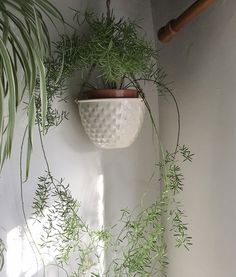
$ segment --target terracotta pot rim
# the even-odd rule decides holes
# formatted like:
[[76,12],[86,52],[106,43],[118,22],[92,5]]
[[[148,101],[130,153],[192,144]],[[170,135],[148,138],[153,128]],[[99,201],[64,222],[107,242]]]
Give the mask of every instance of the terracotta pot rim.
[[137,89],[129,89],[131,88],[123,89],[125,88],[121,89],[117,89],[107,88],[104,88],[100,89],[92,89],[87,92],[96,91],[137,91]]
[[106,98],[138,98],[138,91],[135,89],[114,89],[106,88],[104,89],[97,89],[91,90],[86,92],[87,96],[89,99]]
[[87,99],[77,99],[76,98],[75,103],[79,104],[80,103],[88,103],[92,102],[96,103],[107,102],[122,102],[120,103],[124,102],[125,103],[127,101],[131,102],[135,102],[138,101],[143,102],[143,99],[139,97],[135,98],[137,97],[130,98],[126,97],[128,98],[120,98],[116,97],[118,98],[109,98]]

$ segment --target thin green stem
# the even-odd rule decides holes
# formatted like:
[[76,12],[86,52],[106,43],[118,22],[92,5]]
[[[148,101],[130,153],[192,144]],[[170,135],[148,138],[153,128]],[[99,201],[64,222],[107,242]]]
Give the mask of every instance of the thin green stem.
[[111,11],[110,6],[111,4],[111,0],[106,0],[107,16],[107,18],[110,19],[111,17]]
[[[139,79],[129,80],[133,83],[139,84],[137,83],[140,81],[148,81],[154,83],[160,87],[161,87],[169,93],[173,100],[175,104],[177,115],[177,126],[178,124],[177,131],[177,135],[176,142],[175,153],[176,153],[179,146],[180,137],[181,127],[181,119],[179,107],[177,100],[175,96],[171,90],[164,84],[160,82],[155,80],[156,79],[144,78],[137,78]],[[142,98],[142,95],[141,96]]]
[[59,269],[61,269],[61,270],[65,272],[63,273],[65,273],[67,277],[69,277],[69,273],[64,269],[65,268],[61,266],[57,263],[53,264],[48,264],[47,267],[51,266],[56,267]]
[[93,72],[95,70],[96,64],[93,64],[90,68],[88,73],[83,83],[82,84],[80,90],[82,94],[83,92],[83,91],[86,86],[87,83],[88,85],[89,79],[90,79]]

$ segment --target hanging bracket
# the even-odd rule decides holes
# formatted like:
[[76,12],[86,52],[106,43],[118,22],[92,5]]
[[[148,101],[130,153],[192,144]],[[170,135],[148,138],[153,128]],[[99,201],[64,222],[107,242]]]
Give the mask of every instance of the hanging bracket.
[[165,26],[160,29],[158,33],[158,37],[161,42],[166,43],[170,41],[180,30],[192,20],[214,3],[215,0],[198,0],[187,9],[177,18],[172,20]]

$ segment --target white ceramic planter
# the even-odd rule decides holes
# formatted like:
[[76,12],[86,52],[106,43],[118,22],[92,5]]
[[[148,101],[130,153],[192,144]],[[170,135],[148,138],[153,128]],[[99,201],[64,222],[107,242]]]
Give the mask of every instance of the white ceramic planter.
[[98,99],[77,101],[82,123],[86,133],[92,142],[96,145],[102,148],[106,148],[110,149],[115,148],[124,148],[130,146],[136,139],[141,129],[145,112],[145,105],[141,98],[117,98],[113,99]]

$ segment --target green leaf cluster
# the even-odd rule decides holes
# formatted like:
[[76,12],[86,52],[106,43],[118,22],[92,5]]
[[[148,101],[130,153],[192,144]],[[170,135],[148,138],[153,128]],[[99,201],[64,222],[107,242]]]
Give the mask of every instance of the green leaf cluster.
[[[113,276],[166,276],[167,272],[167,266],[169,265],[167,247],[165,239],[166,232],[172,232],[175,240],[176,247],[184,246],[187,250],[192,245],[191,238],[188,234],[187,224],[183,221],[185,216],[180,204],[177,200],[177,196],[183,189],[183,175],[181,174],[178,159],[183,156],[180,150],[184,147],[179,147],[174,153],[166,153],[159,165],[161,176],[160,180],[163,184],[163,189],[159,200],[155,201],[153,204],[136,216],[128,210],[123,210],[121,220],[123,227],[115,243],[117,252],[122,254],[117,258],[113,260],[111,265]],[[192,155],[186,146],[184,146],[186,151],[192,156]],[[177,174],[173,168],[177,169]],[[166,217],[166,221],[162,220]]]
[[[161,173],[161,177],[160,181],[164,186],[160,198],[138,214],[135,214],[127,209],[122,210],[122,215],[118,223],[109,230],[104,225],[101,229],[93,230],[88,224],[79,214],[80,203],[72,197],[69,186],[63,184],[63,180],[57,180],[47,171],[45,176],[40,177],[33,204],[34,218],[42,223],[43,229],[43,233],[41,239],[41,247],[52,248],[57,254],[57,261],[63,266],[69,263],[75,254],[77,258],[77,268],[72,275],[72,277],[86,276],[114,277],[125,276],[141,276],[145,277],[152,276],[166,276],[167,268],[169,263],[168,258],[167,246],[165,240],[166,232],[171,232],[174,238],[176,247],[185,247],[187,250],[192,245],[191,238],[188,234],[188,227],[184,220],[185,215],[177,198],[178,194],[183,191],[183,177],[179,164],[191,160],[185,158],[193,156],[186,146],[182,147],[178,146],[177,150],[173,153],[166,152],[158,167]],[[113,258],[105,271],[99,269],[104,250]],[[185,161],[179,161],[182,157]],[[118,232],[118,235],[113,235]],[[165,217],[166,221],[162,219]]]
[[41,243],[40,245],[42,249],[47,248],[53,249],[56,254],[56,261],[62,266],[64,266],[70,262],[73,255],[75,252],[77,255],[77,259],[78,269],[71,276],[82,276],[95,268],[100,261],[101,246],[100,243],[108,243],[110,239],[110,233],[104,229],[92,230],[88,225],[79,215],[79,209],[80,205],[78,201],[73,198],[69,189],[69,185],[65,185],[62,179],[60,180],[55,179],[48,171],[44,176],[39,177],[33,205],[33,213],[32,217],[37,221],[41,222],[43,231],[41,237]]
[[176,152],[172,153],[166,152],[165,159],[159,164],[161,171],[161,180],[165,186],[162,195],[162,202],[167,203],[168,201],[169,209],[167,215],[170,226],[170,231],[172,231],[176,243],[176,247],[184,246],[188,250],[192,243],[192,238],[188,234],[187,223],[184,222],[184,218],[186,217],[181,204],[178,200],[177,196],[183,189],[184,183],[183,185],[184,178],[179,165],[178,157],[183,159],[182,162],[183,163],[187,161],[191,163],[193,155],[190,151],[186,145],[176,147]]
[[67,263],[69,259],[69,254],[75,246],[74,243],[78,243],[79,239],[78,234],[79,236],[78,230],[81,224],[78,220],[79,219],[77,215],[79,206],[77,202],[73,199],[69,190],[68,186],[63,184],[63,180],[54,180],[48,171],[45,176],[39,177],[38,187],[36,191],[33,206],[34,213],[32,217],[39,221],[43,217],[45,217],[43,228],[43,233],[41,239],[41,247],[47,246],[55,248],[57,253],[58,253],[57,258],[60,263]]
[[[117,20],[112,14],[108,19],[104,14],[97,16],[95,13],[87,11],[84,15],[79,14],[77,17],[79,31],[72,36],[67,35],[63,35],[57,45],[57,50],[59,55],[64,55],[65,60],[73,63],[83,75],[92,68],[96,70],[96,78],[103,81],[103,87],[119,88],[125,87],[124,79],[141,76],[149,72],[158,57],[158,52],[150,41],[139,34],[140,28],[136,21],[122,18]],[[82,28],[86,30],[82,36]],[[78,21],[78,17],[82,20]]]

